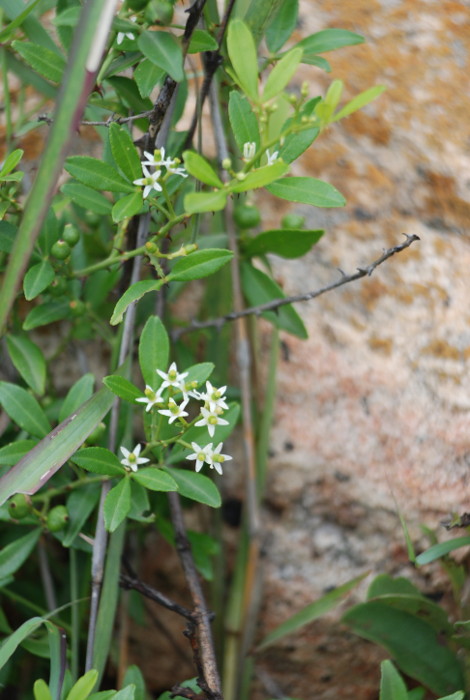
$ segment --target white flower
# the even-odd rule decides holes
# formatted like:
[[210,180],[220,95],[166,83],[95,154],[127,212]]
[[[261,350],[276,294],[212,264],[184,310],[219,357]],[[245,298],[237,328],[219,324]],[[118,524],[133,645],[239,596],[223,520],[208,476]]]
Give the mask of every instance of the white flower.
[[272,165],[276,162],[278,158],[279,152],[277,151],[271,154],[268,148],[266,151],[267,160],[267,164],[268,166]]
[[196,460],[195,469],[196,473],[200,471],[202,467],[204,462],[209,458],[212,451],[212,443],[204,447],[200,447],[197,443],[193,442],[192,441],[191,445],[194,451],[192,454],[188,455],[187,460]]
[[163,415],[169,416],[169,424],[173,423],[177,418],[187,416],[188,414],[184,409],[190,399],[186,399],[178,406],[174,399],[170,397],[168,403],[168,409],[161,409],[157,412]]
[[216,425],[228,425],[228,421],[221,418],[218,412],[209,410],[202,406],[201,411],[201,415],[204,417],[195,424],[197,427],[206,425],[210,436],[213,437],[214,435]]
[[156,191],[162,191],[162,186],[157,182],[161,174],[161,170],[158,170],[152,173],[151,174],[144,164],[142,166],[143,172],[145,177],[138,179],[134,180],[133,184],[137,185],[144,186],[144,190],[143,194],[144,200],[153,188]]
[[218,473],[222,475],[222,468],[221,464],[225,461],[233,459],[228,455],[220,453],[223,443],[219,443],[217,447],[212,450],[212,443],[205,448],[207,455],[205,461],[211,468],[215,468]]
[[179,373],[175,362],[173,362],[170,366],[167,373],[157,369],[157,372],[164,380],[159,390],[160,393],[167,387],[171,386],[176,388],[182,391],[185,396],[186,394],[184,378],[188,375],[189,372]]
[[145,390],[145,397],[140,397],[136,399],[136,402],[146,403],[147,405],[145,409],[146,412],[150,412],[153,406],[161,402],[161,398],[160,391],[156,392],[147,384]]
[[206,381],[206,392],[200,394],[198,398],[202,399],[208,403],[209,410],[215,412],[220,413],[224,410],[228,410],[228,406],[225,401],[225,396],[226,386],[218,388],[214,387],[209,381]]
[[123,42],[124,38],[128,38],[129,40],[133,40],[135,37],[133,33],[118,32],[117,37],[117,44],[119,45]]
[[137,471],[139,465],[151,461],[147,458],[143,458],[139,456],[141,449],[141,445],[137,444],[132,452],[131,452],[121,445],[120,449],[125,458],[121,460],[121,464],[135,472]]
[[183,167],[178,167],[181,161],[177,158],[173,159],[169,158],[165,159],[165,148],[161,147],[160,149],[155,150],[153,154],[149,152],[144,151],[144,156],[148,159],[143,161],[143,164],[155,167],[160,167],[162,166],[166,168],[168,172],[179,175],[183,177],[187,177],[187,173]]
[[256,143],[254,142],[246,142],[243,146],[243,159],[247,161],[253,159],[256,153]]

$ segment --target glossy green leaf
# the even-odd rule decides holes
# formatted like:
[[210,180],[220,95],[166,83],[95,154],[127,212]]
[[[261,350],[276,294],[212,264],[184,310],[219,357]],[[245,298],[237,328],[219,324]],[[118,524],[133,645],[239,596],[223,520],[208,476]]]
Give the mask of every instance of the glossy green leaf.
[[109,128],[109,138],[111,150],[115,162],[119,169],[126,178],[132,181],[142,177],[142,167],[139,155],[128,130],[116,123],[112,123]]
[[97,159],[87,156],[70,156],[66,161],[64,167],[71,175],[84,184],[97,190],[102,190],[114,192],[124,192],[135,193],[135,187],[121,176],[117,170],[107,163]]
[[139,347],[139,362],[142,375],[146,384],[154,389],[158,389],[163,380],[156,372],[157,369],[167,371],[169,360],[169,338],[167,332],[163,323],[158,316],[151,316],[147,321],[140,336]]
[[209,478],[202,474],[177,468],[165,467],[165,471],[173,478],[177,485],[180,495],[212,507],[217,508],[221,506],[221,496],[214,482]]
[[250,30],[246,24],[241,20],[237,18],[232,20],[229,24],[227,38],[227,46],[229,57],[239,85],[249,98],[254,102],[258,102],[258,66],[256,45]]
[[408,700],[408,695],[405,683],[391,661],[386,660],[381,663],[381,676],[379,700]]
[[277,184],[275,182],[276,180],[288,171],[289,167],[288,165],[280,161],[273,164],[265,166],[249,172],[243,180],[239,181],[235,181],[229,185],[228,190],[235,193],[243,192],[267,186],[271,183]]
[[152,63],[149,59],[145,59],[140,62],[134,72],[134,78],[140,94],[144,98],[149,97],[156,85],[162,81],[165,75],[165,71],[161,68]]
[[28,301],[33,299],[36,297],[47,288],[54,278],[55,274],[53,267],[48,261],[43,261],[32,266],[26,274],[23,282],[23,286],[25,297]]
[[0,669],[4,667],[21,643],[35,631],[45,620],[41,617],[33,617],[25,622],[14,632],[5,639],[4,639],[0,648]]
[[95,484],[85,484],[79,489],[72,491],[68,497],[66,506],[69,518],[62,542],[63,547],[70,547],[74,542],[76,538],[82,530],[84,525],[97,505],[100,497],[100,493]]
[[7,382],[0,382],[0,403],[9,417],[19,426],[31,435],[40,438],[44,437],[51,429],[50,424],[42,408],[34,397],[27,391],[21,387]]
[[202,182],[210,186],[218,188],[222,188],[223,184],[215,171],[206,159],[194,151],[186,150],[183,154],[184,165],[188,173]]
[[115,375],[111,375],[104,378],[103,382],[114,394],[127,401],[134,403],[136,398],[141,398],[143,395],[142,391],[137,388],[134,384],[125,378]]
[[0,448],[0,465],[6,465],[11,466],[17,463],[22,458],[37,444],[37,440],[27,439],[22,439],[8,444]]
[[227,199],[227,193],[221,189],[216,191],[208,192],[194,192],[186,194],[184,198],[184,209],[189,214],[208,212],[219,211],[225,207]]
[[85,700],[94,688],[98,678],[98,670],[93,669],[77,680],[68,694],[66,700]]
[[133,664],[127,668],[124,676],[123,685],[126,686],[129,684],[133,684],[135,687],[135,696],[134,700],[147,700],[146,691],[146,686],[144,677],[139,667]]
[[387,89],[385,85],[378,85],[362,92],[354,98],[338,112],[333,116],[332,122],[335,122],[345,117],[362,108],[374,100]]
[[229,97],[229,118],[231,127],[238,147],[241,153],[243,153],[243,148],[245,143],[254,142],[258,149],[260,141],[258,121],[254,113],[248,100],[236,90],[231,90]]
[[[285,298],[284,293],[274,280],[263,272],[248,263],[244,263],[241,268],[242,290],[250,306],[258,306],[279,299]],[[305,326],[302,320],[291,304],[278,307],[275,311],[264,311],[261,315],[268,320],[276,327],[286,331],[294,335],[303,339],[307,338],[308,336]]]
[[71,461],[87,471],[98,474],[110,476],[119,476],[123,477],[125,474],[125,469],[121,464],[117,456],[105,448],[99,447],[86,447],[81,449],[71,457]]
[[296,631],[317,619],[337,606],[342,601],[343,597],[356,587],[368,574],[368,571],[329,592],[316,601],[306,606],[283,623],[265,637],[257,647],[256,652],[265,649],[280,639]]
[[281,2],[278,9],[266,30],[266,42],[269,50],[273,53],[278,52],[290,37],[296,27],[298,18],[298,0],[290,0],[287,2]]
[[129,512],[131,507],[131,493],[130,480],[126,475],[111,489],[106,497],[104,505],[104,517],[106,529],[110,532],[114,532],[124,520]]
[[342,621],[350,627],[354,633],[386,648],[402,671],[437,694],[449,693],[461,689],[464,685],[462,668],[455,654],[446,644],[440,633],[424,621],[407,612],[393,608],[379,601],[369,601],[369,602],[354,606],[343,615]]
[[270,184],[266,187],[273,195],[289,201],[297,202],[319,207],[338,207],[345,206],[346,201],[342,194],[334,187],[328,183],[311,177],[288,177],[279,180]]
[[180,82],[184,80],[183,57],[181,47],[173,35],[164,31],[145,31],[140,34],[138,41],[138,46],[143,55],[158,67],[164,70],[175,82]]
[[213,51],[218,49],[218,44],[214,37],[208,32],[204,30],[200,29],[195,29],[192,34],[189,45],[188,52],[190,54],[201,52],[209,51]]
[[2,179],[12,171],[18,164],[20,162],[24,152],[22,149],[15,149],[5,158],[2,166],[0,170],[0,179]]
[[33,391],[36,394],[41,396],[44,392],[45,388],[46,372],[46,364],[44,356],[40,348],[27,337],[18,335],[9,335],[6,340],[9,355],[11,360],[23,379]]
[[4,475],[0,479],[0,505],[12,495],[16,493],[34,494],[78,449],[110,409],[115,399],[112,393],[104,387],[88,401],[58,426],[34,447],[26,456]]
[[214,370],[215,366],[212,362],[204,362],[193,365],[185,370],[187,372],[187,376],[184,381],[187,383],[197,382],[197,386],[199,386],[208,379]]
[[231,251],[220,249],[204,249],[196,251],[185,257],[178,259],[167,278],[168,281],[186,281],[204,278],[214,273],[220,269],[232,259],[233,255]]
[[364,38],[358,34],[342,29],[329,28],[313,34],[297,43],[296,46],[303,48],[304,54],[315,54],[322,53],[348,46],[364,43]]
[[296,160],[299,156],[307,150],[320,133],[320,129],[316,128],[311,128],[298,133],[290,134],[286,137],[282,146],[279,150],[279,156],[284,162],[289,164]]
[[49,301],[34,307],[27,315],[22,328],[27,331],[70,317],[70,308],[68,300],[61,300],[59,301]]
[[14,574],[22,565],[27,559],[37,544],[41,532],[41,528],[36,528],[27,534],[17,538],[4,547],[0,551],[0,580]]
[[139,468],[138,471],[132,474],[131,478],[146,488],[153,491],[162,491],[166,492],[171,491],[178,491],[178,486],[174,479],[167,473],[161,469],[153,467],[146,467],[142,468]]
[[4,221],[0,221],[0,252],[10,253],[17,233],[17,228],[9,222]]
[[46,48],[30,42],[20,41],[13,41],[12,46],[32,68],[45,78],[55,83],[61,82],[66,63],[64,58],[57,53]]
[[158,291],[164,282],[163,280],[142,280],[129,287],[116,304],[110,320],[110,325],[116,325],[122,321],[123,316],[129,305],[141,299],[146,293],[153,291]]
[[142,191],[137,191],[132,194],[128,194],[117,201],[112,208],[112,218],[115,223],[118,223],[124,219],[129,218],[139,213],[143,205]]
[[331,71],[331,66],[329,62],[325,59],[315,54],[306,54],[304,51],[302,58],[302,63],[309,65],[313,65],[323,70],[328,73],[332,72]]
[[325,232],[320,230],[289,229],[278,229],[266,231],[248,240],[244,246],[243,253],[248,257],[260,256],[272,253],[289,259],[301,257],[307,253],[320,239]]
[[87,401],[92,397],[95,380],[93,373],[87,373],[75,382],[68,392],[61,407],[59,414],[59,421],[63,421],[74,412],[79,409],[81,405]]
[[69,182],[61,186],[61,192],[67,196],[80,207],[98,214],[109,214],[113,204],[101,194],[95,190],[91,188],[76,182]]
[[434,545],[416,557],[416,565],[421,566],[427,564],[440,558],[459,548],[470,545],[470,536],[462,536],[443,542]]
[[418,619],[421,619],[428,623],[437,632],[443,635],[447,634],[449,638],[453,632],[453,627],[448,618],[446,611],[440,606],[431,600],[419,594],[390,593],[378,596],[372,599],[391,607],[392,608],[402,610],[413,615]]
[[303,50],[297,46],[284,54],[271,71],[265,84],[262,96],[262,101],[266,102],[272,99],[281,93],[287,85],[295,73],[301,61]]
[[463,691],[457,691],[457,692],[450,694],[452,695],[447,695],[444,697],[439,698],[439,700],[464,700],[465,696],[465,692]]
[[51,693],[48,686],[43,679],[39,679],[35,681],[33,688],[34,696],[35,700],[53,700]]

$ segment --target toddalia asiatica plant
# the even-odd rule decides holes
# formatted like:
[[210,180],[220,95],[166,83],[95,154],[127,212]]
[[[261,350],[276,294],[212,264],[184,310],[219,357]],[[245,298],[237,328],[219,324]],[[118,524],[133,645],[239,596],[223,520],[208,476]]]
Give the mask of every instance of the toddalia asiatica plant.
[[[294,43],[290,38],[299,18],[297,1],[238,0],[220,8],[214,0],[199,0],[185,8],[157,0],[31,2],[26,5],[0,0],[5,26],[1,31],[3,68],[21,84],[20,93],[33,84],[37,94],[36,114],[42,102],[55,99],[55,111],[36,122],[23,106],[6,99],[8,153],[0,170],[0,261],[4,282],[0,295],[0,321],[10,368],[0,386],[0,402],[7,417],[0,450],[3,548],[0,553],[1,623],[5,641],[0,650],[1,683],[30,697],[33,683],[35,700],[119,697],[142,700],[147,696],[143,674],[134,666],[119,675],[121,690],[98,693],[110,653],[117,668],[124,660],[125,638],[118,661],[112,637],[126,535],[131,532],[137,569],[140,537],[149,527],[178,547],[196,613],[169,603],[138,579],[130,565],[121,583],[174,609],[187,620],[195,654],[195,680],[181,691],[183,697],[248,698],[251,665],[243,662],[252,627],[246,624],[254,597],[248,584],[257,558],[253,525],[260,516],[256,506],[263,493],[271,403],[251,416],[253,387],[246,375],[238,390],[228,369],[235,354],[244,368],[252,356],[244,322],[239,320],[236,352],[224,315],[241,318],[245,306],[256,307],[285,297],[270,274],[269,252],[287,259],[304,256],[324,232],[304,229],[299,217],[290,217],[275,230],[259,231],[260,218],[252,193],[263,188],[281,199],[318,207],[344,206],[344,197],[331,185],[315,178],[291,176],[291,164],[314,143],[325,127],[369,103],[384,88],[375,86],[339,108],[343,85],[335,79],[324,97],[310,95],[308,83],[294,80],[301,64],[330,71],[325,52],[363,42],[361,36],[338,28],[321,31]],[[186,532],[180,507],[195,501],[215,509],[222,505],[218,487],[229,459],[223,447],[239,417],[238,395],[243,406],[248,516],[227,610],[211,564],[216,553],[223,562],[217,540],[206,532]],[[29,193],[22,189],[22,151],[17,142],[25,132],[46,122],[51,134]],[[213,584],[215,608],[232,632],[218,630],[217,651],[224,659],[221,682],[207,613],[195,568]],[[173,316],[170,303],[195,280],[206,280],[197,323]],[[306,338],[304,322],[287,302],[262,314],[275,328]],[[73,154],[68,143],[85,121],[102,143],[99,157]],[[110,365],[103,386],[88,368],[97,346]],[[70,367],[71,382],[66,392],[57,388],[56,363]],[[18,675],[25,653],[36,657],[30,674]],[[218,155],[210,157],[203,134],[210,127]],[[211,102],[211,126],[201,122],[206,97]],[[187,98],[197,88],[194,115]],[[55,339],[43,350],[44,333]],[[232,460],[226,468],[243,469]]]

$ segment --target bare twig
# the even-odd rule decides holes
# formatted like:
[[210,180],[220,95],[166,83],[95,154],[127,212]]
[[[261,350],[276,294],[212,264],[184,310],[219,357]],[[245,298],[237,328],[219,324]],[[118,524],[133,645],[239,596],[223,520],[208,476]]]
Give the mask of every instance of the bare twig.
[[376,268],[395,254],[407,249],[414,242],[421,239],[415,234],[411,235],[404,233],[406,239],[404,243],[398,245],[388,249],[381,256],[366,267],[357,268],[357,272],[348,275],[340,270],[341,276],[339,280],[316,290],[306,293],[273,300],[259,306],[249,307],[239,311],[234,311],[222,317],[205,321],[192,320],[187,326],[183,328],[175,329],[172,334],[173,339],[176,340],[182,335],[189,332],[214,327],[220,329],[226,322],[233,321],[245,316],[254,315],[258,316],[264,312],[269,311],[273,311],[285,305],[297,302],[308,301],[344,285],[362,278],[366,276],[370,276]]
[[194,623],[194,615],[190,610],[178,604],[171,600],[151,586],[145,583],[136,577],[130,576],[125,574],[121,574],[120,583],[121,587],[125,589],[133,589],[140,593],[147,598],[157,603],[163,607],[176,613],[188,620]]

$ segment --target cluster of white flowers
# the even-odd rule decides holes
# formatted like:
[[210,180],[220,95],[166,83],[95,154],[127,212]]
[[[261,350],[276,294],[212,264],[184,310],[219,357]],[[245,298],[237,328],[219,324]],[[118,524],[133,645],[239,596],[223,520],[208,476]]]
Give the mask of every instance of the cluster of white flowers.
[[[252,160],[256,154],[256,142],[246,142],[243,146],[243,160],[248,161]],[[271,154],[269,149],[266,149],[267,165],[273,165],[278,159],[278,150]]]
[[[145,177],[134,180],[133,184],[144,187],[143,197],[146,198],[152,189],[158,192],[162,191],[162,187],[159,181],[162,175],[162,168],[164,167],[168,173],[174,174],[183,177],[188,177],[184,168],[179,166],[181,161],[177,158],[165,158],[165,148],[163,148],[155,150],[153,154],[149,152],[144,151],[145,158],[142,162],[142,170]],[[151,171],[146,167],[149,166],[155,170]]]
[[[158,408],[158,413],[168,417],[169,424],[189,414],[185,410],[190,398],[205,402],[200,411],[200,418],[194,425],[198,427],[206,426],[210,437],[214,437],[216,425],[228,425],[228,421],[221,417],[223,412],[228,409],[225,396],[226,386],[218,388],[206,380],[206,392],[198,392],[185,382],[188,372],[179,373],[174,361],[167,372],[156,370],[163,381],[157,391],[147,384],[144,392],[145,396],[135,400],[145,405],[145,411],[150,412],[154,406],[166,405],[166,408]],[[191,442],[194,453],[189,455],[187,459],[196,461],[195,468],[198,473],[201,469],[204,462],[221,474],[222,470],[221,463],[233,457],[221,453],[223,443],[219,443],[214,449],[213,442],[201,447],[198,443]],[[143,458],[139,458],[140,444],[130,453],[122,447],[125,459],[120,462],[125,466],[136,471],[138,463],[142,463]],[[182,400],[178,403],[172,395],[166,400],[162,395],[168,387],[174,395],[181,394]]]

